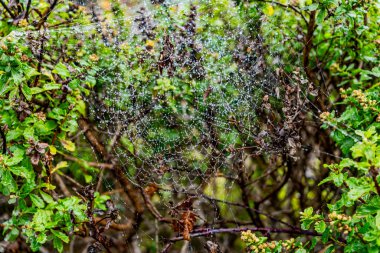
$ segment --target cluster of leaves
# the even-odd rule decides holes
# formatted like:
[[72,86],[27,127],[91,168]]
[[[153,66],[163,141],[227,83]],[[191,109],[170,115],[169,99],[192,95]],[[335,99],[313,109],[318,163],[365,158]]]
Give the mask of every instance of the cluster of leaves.
[[[345,252],[376,252],[380,250],[379,232],[380,202],[379,171],[380,165],[379,132],[380,128],[379,105],[379,39],[377,29],[379,22],[379,6],[375,3],[362,3],[358,1],[320,1],[303,7],[302,10],[307,10],[314,13],[317,27],[314,32],[315,58],[318,62],[313,66],[324,68],[332,80],[318,81],[323,85],[336,85],[329,98],[334,103],[334,112],[323,112],[320,116],[323,123],[322,128],[331,130],[331,137],[340,148],[344,157],[340,162],[324,166],[331,171],[328,176],[318,184],[322,187],[331,182],[335,187],[326,190],[338,192],[332,202],[327,204],[328,210],[319,210],[315,213],[312,207],[307,208],[301,215],[302,229],[307,230],[314,230],[319,234],[311,240],[310,247],[304,248],[311,252],[316,249],[323,248],[328,252],[343,250]],[[281,252],[281,250],[271,250],[267,252]],[[301,237],[299,241],[305,239]]]
[[[25,237],[32,250],[37,251],[44,243],[51,242],[59,252],[63,252],[63,243],[69,243],[69,236],[77,232],[82,224],[87,221],[86,208],[86,200],[82,197],[62,195],[54,182],[54,178],[64,176],[69,164],[64,157],[65,153],[75,153],[76,147],[71,137],[78,131],[77,119],[85,114],[86,107],[81,94],[88,92],[87,88],[91,87],[94,78],[91,76],[94,57],[88,54],[83,41],[67,32],[51,32],[48,28],[71,22],[83,23],[86,19],[78,6],[74,4],[38,1],[29,1],[17,6],[9,5],[9,12],[2,13],[0,24],[0,33],[2,37],[0,41],[0,120],[2,129],[5,133],[4,139],[6,150],[0,157],[0,193],[8,197],[8,205],[2,207],[2,212],[10,208],[10,217],[4,222],[2,231],[7,241],[13,241],[21,237]],[[86,77],[82,78],[84,72]]]
[[[348,135],[347,138],[354,138],[355,142],[349,150],[349,157],[343,159],[337,164],[325,165],[330,171],[329,176],[319,183],[321,185],[331,181],[340,191],[339,198],[333,203],[328,204],[329,212],[327,215],[313,213],[313,208],[308,208],[303,212],[301,217],[303,230],[312,227],[321,235],[321,241],[326,244],[330,245],[330,251],[337,247],[344,247],[344,252],[375,252],[379,251],[379,218],[380,210],[379,201],[380,189],[379,185],[380,179],[378,170],[380,163],[378,124],[376,120],[377,115],[373,115],[371,124],[367,124],[367,131],[355,130],[354,135]],[[325,120],[331,122],[335,122],[338,120],[329,115]],[[359,110],[359,114],[366,114],[364,110]],[[352,96],[356,98],[355,91]],[[334,131],[342,131],[342,129],[338,129]],[[346,139],[342,142],[346,145]],[[352,99],[347,96],[348,101]],[[351,123],[354,118],[350,118]]]
[[[171,223],[172,230],[180,234],[179,240],[190,240],[194,233],[208,233],[201,229],[217,221],[223,226],[235,219],[234,225],[247,224],[244,219],[258,227],[275,218],[260,211],[259,207],[283,208],[287,191],[296,196],[303,183],[296,184],[296,175],[288,185],[301,145],[300,130],[307,117],[304,112],[307,99],[313,100],[324,112],[321,116],[326,128],[332,127],[331,135],[346,157],[339,163],[326,166],[332,172],[321,184],[333,182],[338,197],[321,213],[308,208],[301,215],[302,226],[314,239],[309,243],[302,242],[303,238],[277,241],[245,232],[242,239],[247,243],[247,250],[255,252],[309,251],[325,247],[330,251],[344,247],[347,252],[374,252],[378,250],[380,190],[378,176],[379,154],[379,115],[378,18],[379,6],[361,1],[293,1],[289,4],[281,2],[210,0],[171,6],[154,1],[154,15],[142,7],[133,21],[126,20],[122,4],[110,0],[110,9],[100,15],[94,7],[86,9],[70,2],[46,1],[11,1],[7,4],[0,0],[4,11],[0,15],[0,124],[5,149],[0,158],[0,191],[8,203],[0,207],[7,215],[1,228],[7,241],[25,238],[33,251],[47,244],[62,252],[71,235],[91,236],[95,241],[87,250],[96,251],[110,247],[113,241],[103,234],[118,217],[119,213],[107,195],[98,194],[91,185],[80,189],[83,184],[89,184],[100,169],[109,166],[114,174],[101,171],[96,189],[104,190],[102,177],[111,177],[112,186],[121,185],[135,212],[130,218],[128,240],[139,228],[144,210],[134,199],[143,200],[157,222]],[[235,185],[231,195],[243,202],[229,204],[246,210],[235,217],[231,209],[226,211],[226,185]],[[87,124],[80,132],[78,122],[92,121],[100,137],[95,138]],[[104,163],[87,162],[97,160],[88,144],[78,137],[83,133]],[[199,194],[191,202],[174,206],[171,202],[194,195],[194,191]],[[136,191],[127,179],[123,181],[126,176],[142,188]],[[209,201],[208,205],[194,201],[200,196]],[[296,201],[290,200],[288,206],[299,211]],[[290,233],[304,233],[300,229],[281,230]],[[335,99],[337,112],[328,113]],[[167,219],[158,210],[168,213],[173,218]],[[76,31],[71,24],[84,26]],[[153,223],[148,220],[144,225],[151,228]],[[213,181],[219,190],[211,190]],[[262,189],[255,185],[263,181]],[[293,10],[297,15],[287,15]]]

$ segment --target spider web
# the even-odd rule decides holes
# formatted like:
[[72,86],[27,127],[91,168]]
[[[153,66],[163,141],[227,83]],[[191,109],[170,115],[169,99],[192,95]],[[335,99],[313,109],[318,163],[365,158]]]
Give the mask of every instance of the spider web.
[[[126,175],[136,185],[145,187],[154,186],[159,188],[160,198],[156,203],[160,211],[169,210],[186,198],[195,196],[197,200],[194,204],[194,212],[198,215],[202,223],[211,223],[211,228],[219,226],[219,207],[207,198],[221,198],[221,202],[236,198],[235,180],[228,181],[223,178],[235,178],[239,176],[237,166],[245,167],[245,163],[249,163],[252,153],[276,154],[284,152],[284,146],[265,144],[265,140],[270,142],[265,125],[269,123],[258,114],[265,103],[265,96],[269,96],[271,100],[281,103],[284,95],[280,92],[279,81],[274,69],[281,66],[275,53],[263,49],[265,43],[261,37],[253,38],[245,35],[249,27],[235,27],[222,34],[212,34],[213,38],[198,35],[193,43],[199,48],[200,58],[187,65],[186,60],[172,63],[175,74],[171,77],[169,71],[164,73],[174,87],[175,92],[186,86],[193,95],[192,102],[183,97],[181,102],[173,106],[155,101],[154,89],[140,81],[130,77],[130,70],[118,69],[119,59],[115,59],[115,69],[108,68],[107,72],[115,71],[120,73],[105,88],[97,101],[88,101],[91,107],[91,111],[98,124],[99,130],[109,137],[113,152],[124,165]],[[143,36],[135,21],[143,16],[156,17],[154,12],[146,11],[131,17],[132,23],[131,37],[127,39],[127,44],[138,48],[144,41],[138,38]],[[181,72],[184,68],[193,75],[204,76],[204,81],[198,81],[197,85],[188,84],[181,82]],[[168,39],[175,44],[171,54],[164,56],[164,60],[175,57],[181,49],[181,44],[176,39],[180,34],[173,32]],[[158,244],[163,238],[154,238],[153,233],[142,230],[139,234],[141,244],[148,238]],[[224,205],[227,215],[234,221],[238,222],[236,206]],[[225,57],[233,57],[241,63],[226,69],[226,65],[217,61],[223,61]],[[260,140],[260,148],[250,153],[236,152],[236,150],[250,149]],[[270,54],[275,65],[267,68],[265,54]],[[112,144],[119,135],[125,147],[121,148]],[[190,15],[190,5],[181,3],[186,14]],[[209,62],[205,56],[215,55],[215,62]],[[192,252],[192,243],[185,245],[187,252]],[[142,57],[151,58],[152,52],[144,52]],[[104,179],[110,191],[114,185]],[[211,215],[206,213],[209,208],[216,214]],[[231,40],[239,42],[231,48]],[[202,21],[201,13],[197,18],[197,23]],[[169,26],[173,26],[173,20],[168,20]],[[199,69],[197,63],[202,63],[203,69]],[[174,2],[169,7],[178,7]],[[161,61],[156,53],[155,60]],[[179,95],[186,97],[186,91]],[[107,106],[100,106],[102,100]],[[152,98],[147,104],[146,97]],[[164,47],[155,49],[160,52]]]
[[[207,12],[219,7],[207,1],[201,1],[206,10],[194,9],[193,28],[210,29],[208,33],[188,33],[192,10],[190,2],[178,1],[167,2],[165,8],[158,8],[145,1],[132,8],[116,11],[113,16],[107,15],[99,6],[93,5],[89,7],[98,17],[88,24],[76,24],[61,28],[48,29],[43,32],[58,37],[63,33],[84,39],[95,38],[95,44],[87,46],[93,50],[104,50],[104,46],[115,53],[112,59],[99,59],[109,64],[98,68],[97,76],[102,89],[95,89],[85,98],[89,108],[90,118],[97,123],[97,130],[105,141],[109,149],[123,166],[126,175],[133,184],[146,189],[150,187],[157,188],[152,200],[160,211],[166,212],[185,199],[196,196],[193,206],[198,218],[197,224],[208,224],[208,228],[219,227],[220,209],[238,225],[240,218],[238,206],[225,203],[236,203],[236,181],[240,177],[239,170],[250,172],[254,155],[261,155],[268,159],[290,152],[289,138],[285,138],[281,132],[284,127],[284,113],[281,109],[286,95],[278,69],[283,68],[279,52],[262,37],[246,35],[254,29],[260,29],[258,24],[222,25],[224,32],[209,28],[204,22],[212,20]],[[298,108],[299,112],[310,112],[313,118],[319,118],[309,107],[314,105],[309,99],[310,84],[303,81],[301,75],[288,76],[290,83],[302,83],[299,96],[304,103]],[[149,224],[144,224],[136,236],[141,244],[147,239],[160,244],[160,250],[166,237],[160,234],[157,224],[152,230]],[[112,194],[113,201],[120,207],[123,221],[132,214],[125,200],[116,194]],[[115,190],[115,183],[102,172],[94,180],[95,185],[100,176],[106,190],[111,191]],[[145,80],[143,75],[148,74],[137,66],[147,67],[151,63],[151,71],[162,69]],[[21,39],[25,34],[18,32],[11,35]],[[293,140],[296,149],[301,149],[297,141]],[[222,17],[216,17],[215,23],[223,21]],[[142,18],[148,23],[139,27]],[[185,244],[191,253],[192,243]],[[126,32],[120,29],[125,25],[129,26]],[[135,55],[122,52],[137,51]],[[166,12],[171,9],[175,10],[168,16]],[[219,204],[209,199],[220,199]],[[166,47],[172,47],[165,54]]]

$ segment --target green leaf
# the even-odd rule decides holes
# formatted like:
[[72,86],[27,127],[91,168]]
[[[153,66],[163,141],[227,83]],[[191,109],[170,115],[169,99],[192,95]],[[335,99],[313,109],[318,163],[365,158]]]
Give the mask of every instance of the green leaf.
[[315,230],[319,233],[323,233],[325,231],[326,227],[327,227],[325,222],[324,221],[320,221],[318,222],[317,222],[315,226]]
[[32,238],[29,238],[30,242],[30,247],[32,251],[37,252],[40,248],[41,246],[34,237],[30,237]]
[[4,186],[3,191],[4,195],[8,195],[17,191],[17,184],[10,172],[9,170],[5,170],[3,174],[1,180],[1,184]]
[[39,190],[41,196],[46,203],[51,204],[49,203],[54,203],[54,199],[48,194],[40,190],[40,192]]
[[328,182],[332,181],[334,178],[335,174],[331,173],[330,174],[330,175],[322,180],[318,185],[319,186]]
[[30,194],[31,201],[32,201],[35,206],[39,208],[43,208],[45,207],[45,203],[44,203],[43,199],[38,196],[34,194]]
[[356,127],[360,124],[361,118],[361,117],[357,108],[356,107],[348,106],[346,109],[338,119],[339,122],[346,122],[354,127]]
[[10,232],[7,233],[4,239],[6,240],[4,241],[14,241],[18,238],[19,234],[19,232],[17,228],[12,228]]
[[46,229],[47,223],[49,223],[51,221],[53,213],[54,212],[50,210],[38,209],[34,215],[33,217],[32,224],[31,224],[34,230],[37,231],[45,231]]
[[379,212],[380,210],[380,196],[376,195],[364,204],[358,207],[357,214],[360,215],[371,215]]
[[15,140],[22,135],[23,135],[23,130],[19,128],[15,128],[17,129],[13,129],[8,132],[6,136],[7,141]]
[[36,76],[40,74],[36,69],[27,65],[25,65],[23,66],[23,70],[24,76],[28,79],[29,79],[34,76]]
[[53,90],[57,90],[61,89],[62,85],[61,84],[53,83],[46,83],[45,85],[44,83],[43,90],[46,91]]
[[37,131],[39,136],[40,135],[48,135],[52,133],[52,129],[53,130],[57,127],[57,123],[53,120],[49,120],[45,121],[45,122],[41,120],[36,123],[35,123],[34,127]]
[[33,170],[30,170],[25,167],[17,166],[19,167],[11,167],[10,170],[13,174],[24,178],[28,180],[33,180],[35,175]]
[[78,100],[80,101],[77,101],[76,109],[82,116],[86,117],[86,105],[84,101],[82,100]]
[[38,243],[43,244],[47,241],[47,235],[45,233],[41,233],[37,236],[36,240]]
[[366,147],[366,144],[362,142],[360,142],[356,143],[351,149],[353,159],[354,158],[359,158],[364,156],[364,151]]
[[304,219],[301,224],[301,228],[305,230],[308,230],[313,223],[315,221],[311,219]]
[[375,157],[376,150],[376,146],[374,145],[366,145],[364,149],[364,154],[365,158],[369,161],[373,161]]
[[313,207],[309,207],[305,209],[303,213],[303,214],[305,217],[309,217],[312,216],[313,212]]
[[57,237],[54,237],[53,241],[53,245],[56,250],[61,253],[62,251],[63,253],[63,245],[62,240]]
[[327,249],[326,249],[324,253],[331,253],[335,251],[335,249],[334,245],[329,246]]
[[12,166],[16,165],[23,160],[25,152],[24,154],[24,151],[22,149],[16,148],[12,154],[13,156],[9,158],[6,158],[4,162],[6,166]]
[[23,134],[26,140],[35,140],[34,133],[34,128],[32,127],[27,128],[25,129]]
[[327,14],[327,10],[324,8],[319,11],[316,19],[318,24],[322,24],[324,20],[324,18],[325,18]]
[[375,218],[375,221],[377,229],[380,230],[380,210],[376,212],[378,213],[377,214]]
[[32,96],[33,95],[38,94],[44,92],[44,90],[42,88],[38,87],[33,87],[31,88],[30,88]]
[[0,82],[0,97],[8,93],[8,92],[14,88],[14,86],[12,85],[7,85],[9,84],[4,82]]
[[69,237],[67,235],[60,231],[56,230],[50,230],[54,236],[62,240],[63,242],[68,243],[69,241]]
[[348,158],[344,158],[344,160],[343,158],[339,164],[339,167],[343,169],[344,168],[348,168],[354,166],[355,166],[355,161],[352,161],[354,160]]
[[23,79],[23,77],[21,73],[17,71],[19,71],[19,69],[16,69],[11,71],[12,75],[12,78],[15,84],[21,84],[21,83]]
[[22,92],[27,100],[30,101],[32,98],[32,90],[25,84],[23,84],[22,87]]
[[57,74],[63,78],[66,78],[71,76],[70,72],[69,71],[65,65],[63,63],[59,62],[55,67],[53,71],[52,72]]
[[346,181],[350,189],[347,195],[350,199],[355,200],[369,193],[374,190],[374,189],[373,185],[368,183],[366,180],[366,178],[359,178],[359,179],[351,177],[347,180]]

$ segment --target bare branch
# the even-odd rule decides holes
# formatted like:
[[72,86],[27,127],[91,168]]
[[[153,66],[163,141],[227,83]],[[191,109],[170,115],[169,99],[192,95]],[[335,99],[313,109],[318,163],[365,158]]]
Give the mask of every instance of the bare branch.
[[[297,229],[287,229],[273,228],[269,228],[263,227],[265,228],[251,227],[241,227],[239,228],[230,228],[206,229],[202,229],[205,231],[200,232],[190,233],[190,238],[197,237],[208,236],[213,234],[224,233],[239,233],[243,231],[247,231],[249,230],[253,232],[262,232],[266,234],[275,233],[297,234],[300,234],[314,236],[320,236],[322,235],[313,231]],[[183,236],[179,236],[170,239],[169,242],[173,242],[180,241],[184,240]]]

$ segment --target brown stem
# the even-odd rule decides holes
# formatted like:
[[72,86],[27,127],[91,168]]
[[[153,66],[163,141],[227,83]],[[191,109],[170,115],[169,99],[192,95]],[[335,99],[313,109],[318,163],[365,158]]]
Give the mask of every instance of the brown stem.
[[123,170],[123,167],[116,163],[111,154],[106,151],[105,146],[101,142],[96,135],[87,119],[82,118],[78,120],[79,127],[82,129],[86,138],[90,144],[95,150],[101,159],[114,165],[114,169],[112,170],[114,177],[118,180],[124,191],[127,195],[131,201],[135,209],[135,214],[133,228],[132,232],[136,232],[137,228],[142,220],[142,215],[144,211],[144,203],[138,190],[129,180],[126,176]]
[[169,250],[173,244],[173,242],[168,242],[170,243],[166,244],[161,252],[161,253],[165,253],[169,252]]
[[66,197],[70,197],[71,195],[71,194],[66,185],[60,176],[56,173],[55,172],[54,178],[55,176],[55,180],[59,183],[58,184],[61,189],[63,193]]

